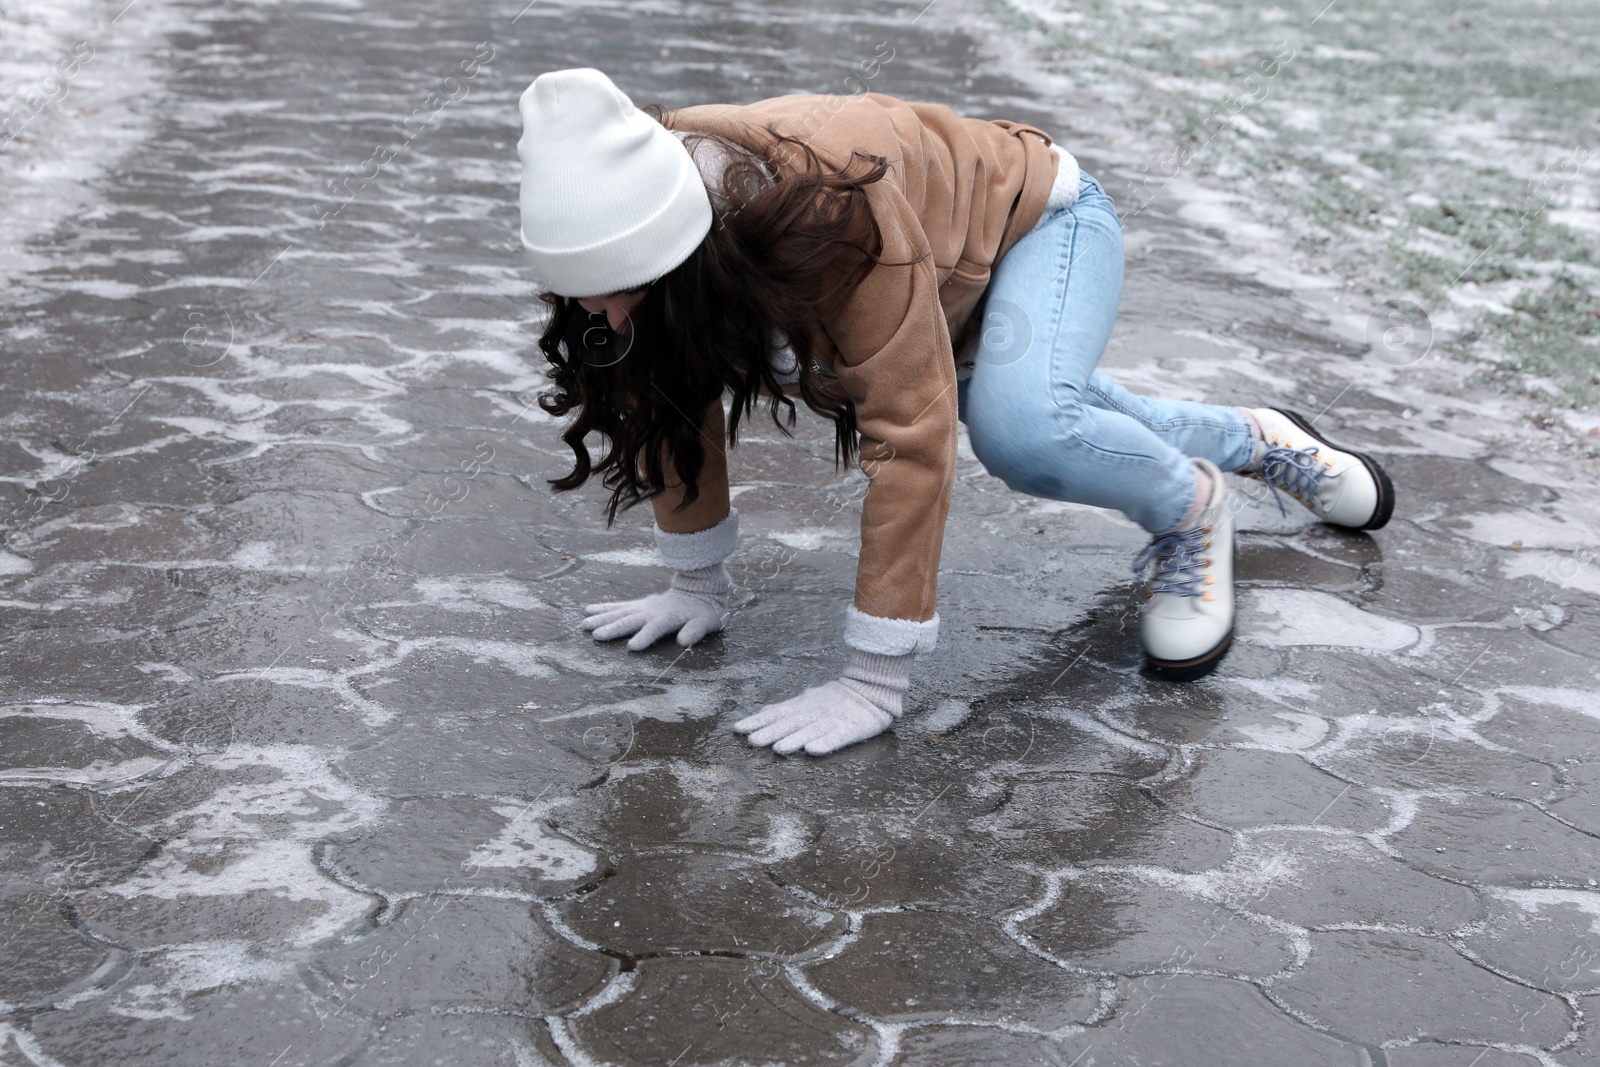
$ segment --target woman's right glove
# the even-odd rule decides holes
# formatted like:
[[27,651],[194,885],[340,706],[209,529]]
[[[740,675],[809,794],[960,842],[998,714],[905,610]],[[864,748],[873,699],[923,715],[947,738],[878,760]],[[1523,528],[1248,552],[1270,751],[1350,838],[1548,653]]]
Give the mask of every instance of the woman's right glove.
[[582,627],[601,641],[632,635],[627,648],[640,652],[668,634],[676,632],[678,645],[688,648],[711,633],[722,630],[728,617],[728,600],[734,584],[723,562],[738,545],[738,512],[732,508],[727,517],[709,529],[686,534],[670,533],[656,526],[655,539],[662,558],[675,571],[667,591],[634,600],[587,605]]
[[593,632],[595,639],[604,641],[631,635],[628,646],[631,651],[642,651],[666,635],[676,631],[678,644],[686,648],[723,628],[728,612],[728,600],[733,584],[725,565],[720,562],[704,568],[675,572],[668,591],[633,600],[588,605],[585,610],[590,613],[582,623],[583,629]]

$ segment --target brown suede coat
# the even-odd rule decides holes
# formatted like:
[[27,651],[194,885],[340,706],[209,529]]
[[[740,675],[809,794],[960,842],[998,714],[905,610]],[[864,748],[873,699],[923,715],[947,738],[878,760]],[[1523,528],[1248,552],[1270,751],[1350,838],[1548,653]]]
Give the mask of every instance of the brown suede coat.
[[[925,621],[935,614],[936,576],[953,484],[957,447],[956,357],[976,342],[978,309],[993,266],[1041,217],[1058,164],[1048,135],[1028,125],[963,118],[945,106],[902,101],[879,93],[854,96],[792,95],[745,105],[700,105],[668,113],[663,121],[671,129],[718,134],[752,149],[763,145],[766,125],[805,139],[825,161],[842,166],[856,149],[889,159],[890,175],[866,189],[883,241],[882,264],[875,266],[829,320],[820,324],[816,356],[855,406],[861,437],[861,466],[871,479],[863,507],[854,607],[878,617]],[[709,444],[697,501],[680,511],[681,494],[671,489],[652,499],[657,524],[670,533],[688,533],[710,528],[729,514],[725,418],[720,402],[708,410],[702,427]],[[931,254],[911,266],[886,265],[911,260],[923,251]]]

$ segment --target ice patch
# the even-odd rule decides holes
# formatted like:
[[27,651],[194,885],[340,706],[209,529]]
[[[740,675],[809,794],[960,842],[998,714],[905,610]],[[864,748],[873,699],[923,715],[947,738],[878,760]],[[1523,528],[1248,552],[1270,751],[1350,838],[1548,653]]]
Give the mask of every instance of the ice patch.
[[1551,551],[1534,550],[1509,553],[1501,561],[1501,572],[1507,577],[1532,577],[1567,588],[1600,595],[1600,570],[1593,556],[1587,553],[1575,555]]
[[547,722],[612,715],[625,716],[630,723],[641,718],[669,722],[706,717],[718,713],[722,701],[727,695],[726,687],[713,683],[674,683],[664,686],[664,693],[646,695],[614,703],[586,705],[575,710],[550,716]]
[[496,662],[514,673],[524,677],[547,677],[554,673],[553,668],[546,660],[554,661],[555,666],[593,674],[563,649],[543,648],[529,643],[441,638],[417,642],[417,646],[427,645],[455,649],[474,656],[476,662],[485,663]]
[[1228,684],[1236,685],[1269,700],[1284,704],[1294,710],[1299,710],[1299,706],[1315,700],[1320,693],[1317,686],[1303,680],[1285,677],[1267,678],[1234,678],[1228,680]]
[[13,575],[29,573],[34,569],[31,561],[23,557],[4,551],[0,551],[0,575]]
[[305,947],[337,934],[362,920],[372,904],[368,898],[329,879],[313,864],[310,843],[282,840],[254,842],[233,853],[226,864],[217,868],[210,856],[194,857],[201,862],[191,866],[182,847],[169,847],[131,879],[105,888],[108,893],[128,899],[142,898],[179,901],[192,896],[212,898],[243,898],[251,894],[261,894],[295,902],[310,902],[323,904],[321,914],[297,928],[292,943]]
[[1588,524],[1563,521],[1556,517],[1521,510],[1465,516],[1466,535],[1483,543],[1506,547],[1530,547],[1546,549],[1594,549],[1596,542],[1594,530]]
[[140,705],[124,705],[108,703],[30,703],[22,704],[0,705],[0,718],[17,717],[45,718],[83,723],[95,736],[111,739],[131,737],[162,750],[176,752],[177,748],[146,730],[138,719]]
[[694,764],[676,758],[669,765],[669,769],[681,790],[687,795],[703,802],[712,802],[718,799],[718,792],[724,787],[738,784],[740,777],[733,768],[721,765],[709,766]]
[[1369,50],[1338,48],[1322,44],[1318,44],[1311,49],[1311,53],[1319,58],[1340,59],[1358,62],[1378,62],[1384,58],[1380,53]]
[[1420,631],[1414,626],[1361,610],[1332,595],[1316,591],[1287,589],[1262,589],[1243,592],[1238,617],[1238,633],[1241,640],[1272,646],[1334,646],[1380,651],[1394,651],[1409,647],[1420,639]]
[[1513,905],[1529,915],[1536,916],[1545,908],[1569,907],[1589,916],[1592,921],[1589,933],[1600,936],[1600,893],[1554,888],[1516,889],[1492,887],[1484,887],[1482,892]]
[[141,982],[119,989],[108,1008],[114,1014],[145,1020],[165,1018],[184,1020],[191,1018],[181,1007],[181,999],[190,994],[248,982],[265,983],[288,977],[293,973],[294,965],[291,961],[261,959],[248,941],[219,941],[176,946],[141,961],[141,967],[161,971],[160,983]]
[[166,816],[161,825],[182,832],[187,840],[257,838],[271,836],[309,842],[362,826],[379,816],[385,803],[332,772],[327,751],[300,745],[252,746],[234,745],[221,755],[205,761],[212,769],[237,775],[197,805]]
[[475,604],[490,603],[521,610],[533,610],[545,607],[544,602],[530,595],[521,583],[508,579],[496,579],[481,581],[434,579],[421,579],[415,583],[414,589],[426,602],[449,606],[449,602],[469,601]]
[[260,541],[251,541],[244,544],[231,555],[227,561],[231,565],[247,571],[261,571],[273,569],[275,558],[274,546],[270,542]]
[[71,768],[58,766],[40,767],[14,767],[0,770],[0,781],[34,781],[54,783],[71,783],[98,787],[121,785],[131,782],[167,766],[171,760],[153,757],[139,757],[124,761],[97,761],[82,767]]
[[1498,713],[1501,694],[1518,698],[1548,711],[1555,706],[1591,718],[1600,719],[1600,710],[1593,693],[1580,690],[1555,687],[1510,686],[1497,688],[1487,695],[1494,701],[1494,713]]
[[[393,713],[378,702],[368,699],[353,688],[345,675],[318,668],[269,666],[262,668],[251,668],[217,675],[213,680],[217,682],[244,681],[254,683],[265,680],[272,683],[329,692],[338,707],[353,709],[360,713],[365,724],[373,727],[380,726],[392,718]],[[399,661],[399,656],[382,664],[369,664],[365,673]],[[354,638],[360,643],[359,637],[347,631],[338,630],[332,635],[341,638]],[[349,671],[350,677],[363,672]]]
[[939,702],[933,711],[914,722],[915,727],[924,732],[937,735],[945,734],[956,728],[972,714],[971,703],[961,700],[947,699]]
[[657,567],[665,566],[656,548],[634,548],[604,551],[585,555],[583,558],[591,562],[616,564],[628,566],[646,566]]
[[813,528],[799,531],[768,533],[768,538],[790,548],[802,551],[813,551],[821,549],[829,542],[838,542],[853,536],[844,531]]
[[1330,726],[1327,721],[1314,715],[1300,712],[1277,712],[1273,717],[1284,722],[1283,726],[1257,724],[1244,725],[1237,728],[1239,732],[1262,748],[1282,752],[1306,751],[1320,744],[1329,732]]
[[495,806],[492,810],[507,820],[507,824],[495,838],[477,847],[464,862],[482,867],[531,869],[546,877],[564,879],[581,876],[595,869],[595,860],[591,853],[563,837],[545,832],[544,816],[553,803]]

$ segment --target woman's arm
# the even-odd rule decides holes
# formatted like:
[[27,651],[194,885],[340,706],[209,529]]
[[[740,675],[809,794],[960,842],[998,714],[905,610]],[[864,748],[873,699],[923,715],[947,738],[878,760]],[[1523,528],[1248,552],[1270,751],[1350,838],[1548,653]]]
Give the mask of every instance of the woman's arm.
[[861,544],[853,606],[846,632],[846,643],[869,652],[896,653],[932,650],[937,636],[937,570],[953,486],[957,447],[957,391],[951,343],[938,295],[937,271],[914,211],[894,183],[885,180],[867,188],[883,239],[882,262],[870,271],[826,326],[839,351],[835,371],[854,402],[861,435],[861,467],[871,480],[861,519]]
[[[583,625],[600,641],[630,636],[629,648],[639,652],[666,635],[675,633],[679,644],[686,648],[725,626],[732,583],[724,562],[738,544],[738,515],[730,508],[724,415],[720,397],[701,414],[700,425],[705,447],[705,461],[698,483],[699,493],[695,500],[680,508],[686,495],[681,482],[671,481],[664,491],[652,497],[656,542],[664,562],[674,571],[668,591],[633,600],[589,605]],[[669,477],[676,477],[676,468],[668,454],[663,456],[663,469]]]
[[657,528],[667,533],[688,534],[708,529],[720,523],[729,513],[730,505],[725,414],[720,396],[700,414],[700,431],[705,452],[704,465],[698,480],[698,496],[691,504],[683,505],[685,494],[683,484],[676,480],[676,468],[669,453],[663,455],[663,471],[669,480],[666,489],[650,498]]
[[846,611],[845,642],[852,652],[841,677],[764,708],[734,725],[755,745],[771,745],[775,752],[823,755],[882,733],[900,716],[916,653],[931,651],[937,642],[936,574],[954,481],[958,417],[954,365],[948,330],[938,296],[937,273],[917,216],[897,187],[886,181],[867,187],[883,239],[882,258],[825,325],[838,350],[835,370],[854,403],[861,436],[861,467],[871,480],[863,507],[855,596]]

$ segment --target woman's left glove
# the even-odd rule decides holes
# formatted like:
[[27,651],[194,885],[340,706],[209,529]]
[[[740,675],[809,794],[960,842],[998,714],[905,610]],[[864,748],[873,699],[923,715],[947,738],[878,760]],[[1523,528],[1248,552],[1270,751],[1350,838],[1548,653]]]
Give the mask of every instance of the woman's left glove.
[[677,631],[677,644],[687,649],[709,634],[723,629],[733,583],[725,565],[720,562],[704,568],[675,571],[668,591],[634,600],[587,605],[582,627],[600,641],[632,635],[627,647],[633,651],[643,651],[665,635]]
[[784,756],[803,749],[810,755],[823,755],[878,735],[890,727],[902,712],[902,698],[909,686],[914,653],[888,655],[852,649],[848,666],[840,679],[810,688],[794,698],[768,706],[734,724],[734,730],[747,735],[752,746],[772,745],[773,751]]

